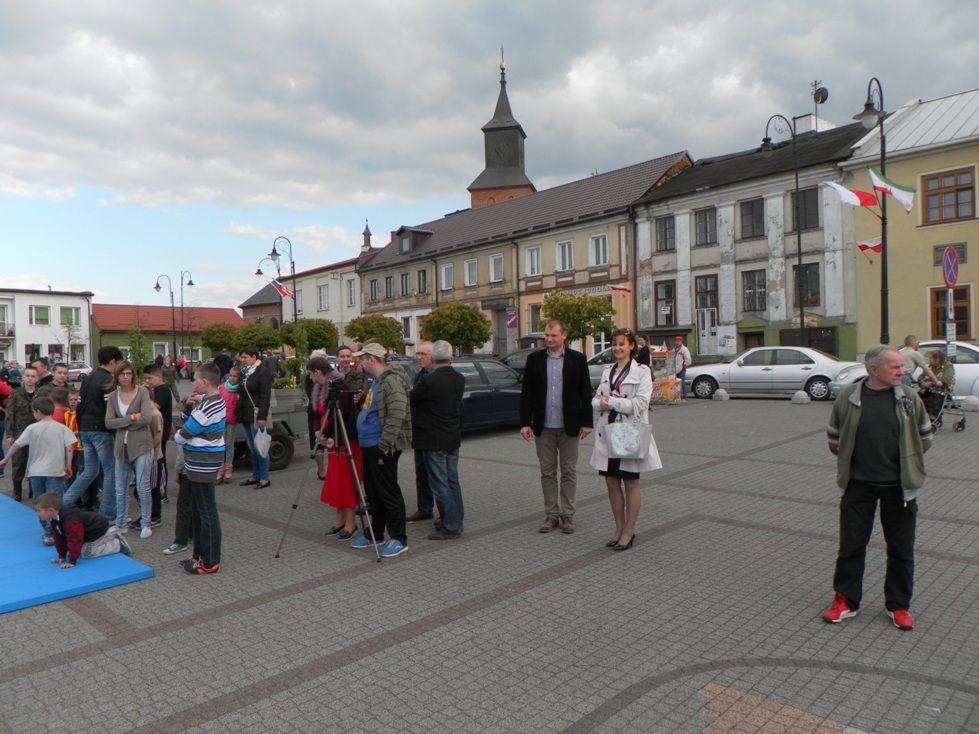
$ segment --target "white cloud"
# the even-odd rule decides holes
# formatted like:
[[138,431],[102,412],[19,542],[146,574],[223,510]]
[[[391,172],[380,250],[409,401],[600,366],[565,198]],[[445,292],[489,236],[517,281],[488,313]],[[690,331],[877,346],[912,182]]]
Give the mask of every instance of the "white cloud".
[[47,291],[45,290],[80,292],[92,291],[94,295],[94,300],[100,300],[106,297],[106,292],[86,286],[79,282],[35,273],[20,273],[0,276],[0,289],[5,288]]

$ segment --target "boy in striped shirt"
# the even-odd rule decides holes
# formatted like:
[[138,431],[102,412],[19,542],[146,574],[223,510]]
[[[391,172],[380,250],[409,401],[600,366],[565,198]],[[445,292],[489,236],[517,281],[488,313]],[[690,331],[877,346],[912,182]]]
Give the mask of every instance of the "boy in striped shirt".
[[219,392],[220,370],[212,363],[204,363],[195,372],[194,392],[187,400],[181,417],[183,424],[173,439],[182,449],[185,466],[183,472],[187,478],[191,494],[192,516],[193,555],[191,559],[182,561],[181,566],[193,576],[214,573],[220,569],[221,532],[215,496],[215,481],[224,459],[225,402]]

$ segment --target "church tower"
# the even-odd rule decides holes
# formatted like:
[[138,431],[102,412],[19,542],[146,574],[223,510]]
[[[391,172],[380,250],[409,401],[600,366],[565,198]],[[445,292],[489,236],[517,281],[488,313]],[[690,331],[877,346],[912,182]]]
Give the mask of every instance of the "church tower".
[[524,142],[526,135],[520,123],[514,119],[506,91],[505,64],[500,63],[500,91],[493,118],[482,127],[484,135],[485,169],[468,187],[471,194],[471,207],[475,209],[533,193],[537,190],[524,171]]

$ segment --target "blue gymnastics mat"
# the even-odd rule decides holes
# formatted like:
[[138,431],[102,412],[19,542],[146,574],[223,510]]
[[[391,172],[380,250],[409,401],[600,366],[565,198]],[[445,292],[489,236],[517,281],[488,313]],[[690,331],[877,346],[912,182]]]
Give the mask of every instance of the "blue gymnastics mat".
[[23,505],[4,495],[0,495],[0,614],[88,593],[152,577],[153,569],[120,553],[92,559],[81,559],[75,567],[64,570],[50,560],[56,556],[56,548],[44,546],[41,541],[41,528],[36,515],[29,504]]

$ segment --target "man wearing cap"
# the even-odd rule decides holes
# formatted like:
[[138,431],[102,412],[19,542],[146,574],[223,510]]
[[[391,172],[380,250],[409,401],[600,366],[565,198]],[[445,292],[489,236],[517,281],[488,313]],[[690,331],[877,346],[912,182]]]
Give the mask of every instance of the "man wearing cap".
[[677,334],[674,338],[674,366],[676,379],[680,380],[681,390],[681,398],[686,400],[686,392],[685,377],[687,369],[692,363],[692,357],[689,349],[683,342],[683,337]]
[[[403,450],[411,445],[411,422],[407,391],[407,378],[401,366],[387,364],[387,350],[380,344],[369,342],[352,355],[359,358],[365,372],[374,379],[366,394],[357,420],[358,440],[363,451],[364,482],[371,513],[371,522],[377,544],[383,544],[385,530],[389,539],[381,552],[382,557],[393,557],[407,550],[405,502],[398,481],[398,461]],[[368,548],[374,545],[370,537],[359,537],[351,543],[354,548]]]

